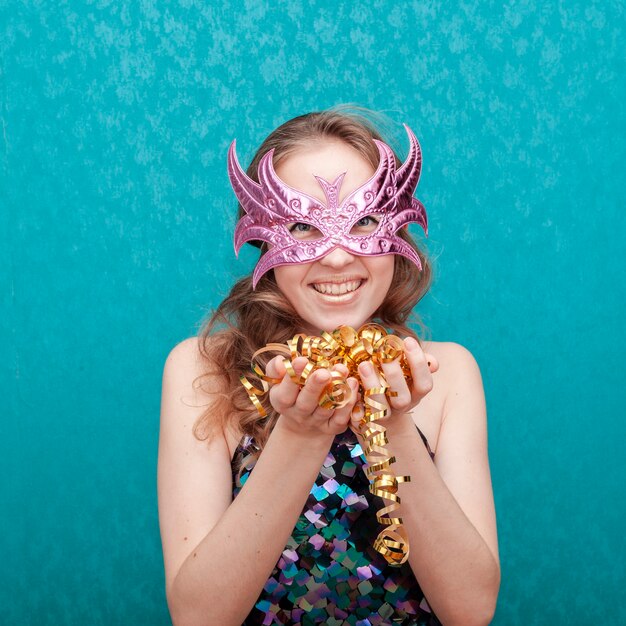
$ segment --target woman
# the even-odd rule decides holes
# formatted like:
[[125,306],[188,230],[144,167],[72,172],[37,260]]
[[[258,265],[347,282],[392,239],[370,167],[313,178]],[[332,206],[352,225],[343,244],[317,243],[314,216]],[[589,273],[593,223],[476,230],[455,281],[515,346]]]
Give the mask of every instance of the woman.
[[[429,287],[431,266],[405,230],[407,222],[419,222],[426,231],[426,214],[413,196],[421,164],[419,145],[407,126],[411,150],[403,166],[365,118],[337,110],[302,115],[282,125],[265,140],[244,175],[238,164],[233,144],[229,153],[229,176],[241,206],[235,241],[237,250],[246,240],[261,244],[262,254],[253,276],[239,281],[197,338],[186,339],[171,351],[164,368],[158,478],[160,519],[168,603],[174,624],[447,624],[487,624],[493,617],[500,579],[495,516],[487,453],[486,411],[480,371],[472,355],[460,344],[420,341],[406,323],[412,309]],[[383,503],[367,491],[360,425],[362,400],[356,375],[349,376],[350,400],[338,409],[319,405],[332,374],[322,367],[307,377],[304,386],[295,383],[308,361],[303,356],[291,360],[292,373],[279,355],[266,364],[266,375],[278,381],[261,401],[267,416],[261,419],[239,377],[248,375],[252,353],[271,342],[285,342],[298,333],[317,334],[345,325],[357,328],[375,319],[402,338],[411,375],[408,379],[397,361],[382,364],[382,375],[366,360],[357,366],[362,389],[380,388],[383,376],[394,394],[373,396],[389,413],[384,420],[396,476],[410,475],[412,481],[399,485],[403,532],[410,545],[408,560],[394,568],[371,546],[379,529],[375,514]],[[333,368],[346,377],[347,369],[339,364]]]

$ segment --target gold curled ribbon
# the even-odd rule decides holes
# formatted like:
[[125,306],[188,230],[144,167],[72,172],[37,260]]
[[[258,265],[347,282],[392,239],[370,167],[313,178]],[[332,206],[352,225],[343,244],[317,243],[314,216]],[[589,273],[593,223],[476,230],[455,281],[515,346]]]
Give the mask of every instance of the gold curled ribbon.
[[[331,379],[324,389],[318,403],[321,408],[337,409],[347,405],[351,398],[351,391],[346,378],[353,377],[357,379],[362,400],[356,403],[353,410],[362,413],[359,430],[364,442],[363,450],[367,461],[366,474],[370,483],[370,492],[386,501],[385,506],[376,513],[378,522],[384,527],[372,545],[392,566],[399,566],[407,561],[409,554],[409,543],[404,531],[402,518],[395,512],[400,508],[401,500],[398,494],[398,484],[411,481],[409,476],[396,476],[390,466],[396,461],[386,448],[388,441],[385,427],[379,422],[389,415],[389,407],[374,396],[392,398],[398,394],[390,390],[384,375],[382,364],[398,360],[409,387],[412,382],[410,368],[405,358],[403,341],[378,324],[371,323],[363,326],[357,331],[350,326],[341,326],[331,333],[323,332],[320,336],[296,335],[285,344],[271,343],[256,351],[252,356],[251,370],[259,382],[256,386],[242,375],[241,380],[253,404],[262,418],[267,414],[259,399],[268,392],[271,385],[279,383],[282,379],[268,377],[256,360],[260,355],[270,352],[284,355],[283,362],[288,376],[301,388],[313,371],[325,367],[330,373]],[[380,387],[365,389],[358,373],[358,364],[364,361],[370,361],[374,367],[380,382]],[[297,375],[292,365],[292,360],[304,356],[308,361],[301,374]],[[337,364],[344,364],[348,371],[347,377],[332,368]]]
[[397,396],[396,392],[391,391],[382,376],[382,387],[366,389],[364,393],[364,415],[360,423],[360,432],[364,440],[364,451],[367,461],[366,473],[370,482],[370,493],[391,502],[377,512],[377,519],[380,524],[386,526],[379,534],[374,543],[374,547],[392,565],[400,566],[408,559],[409,553],[408,539],[403,531],[402,518],[392,514],[400,508],[401,498],[397,493],[399,483],[411,481],[409,476],[396,476],[390,467],[396,460],[385,447],[388,443],[385,427],[378,422],[388,416],[389,410],[387,406],[371,397],[383,395],[388,398]]

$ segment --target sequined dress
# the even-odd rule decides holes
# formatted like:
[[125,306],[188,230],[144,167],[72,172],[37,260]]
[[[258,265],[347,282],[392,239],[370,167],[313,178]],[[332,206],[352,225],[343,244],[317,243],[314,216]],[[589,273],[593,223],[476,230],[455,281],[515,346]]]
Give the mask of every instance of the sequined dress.
[[[384,506],[383,501],[369,492],[367,478],[364,472],[365,457],[354,433],[349,429],[336,437],[333,443],[285,549],[252,610],[242,625],[301,624],[306,625],[315,624],[365,626],[400,624],[407,626],[433,626],[441,624],[429,607],[408,563],[400,567],[391,567],[371,545],[381,528],[376,519],[376,511]],[[235,452],[232,464],[235,497],[253,470],[253,462],[247,463],[246,458],[255,445],[252,439],[244,438]],[[425,437],[419,432],[432,458],[432,454]],[[244,466],[240,478],[238,470],[243,461]]]

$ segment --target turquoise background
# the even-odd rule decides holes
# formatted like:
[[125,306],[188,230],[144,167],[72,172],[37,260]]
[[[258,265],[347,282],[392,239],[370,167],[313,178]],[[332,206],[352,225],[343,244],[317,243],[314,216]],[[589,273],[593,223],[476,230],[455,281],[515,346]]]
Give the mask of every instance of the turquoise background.
[[195,332],[204,314],[219,302],[234,278],[252,269],[255,255],[249,250],[236,262],[231,245],[235,205],[225,172],[225,152],[234,136],[245,163],[268,132],[291,116],[342,102],[355,102],[387,113],[395,123],[395,141],[407,148],[401,122],[408,122],[423,143],[424,167],[418,194],[428,209],[436,282],[419,309],[436,340],[457,341],[472,350],[482,368],[488,402],[491,458],[501,544],[502,584],[495,624],[626,624],[624,521],[626,517],[624,322],[626,291],[622,265],[624,257],[625,14],[623,2],[504,3],[388,2],[232,2],[6,1],[0,2],[0,121],[1,413],[0,622],[8,624],[167,624],[155,485],[161,368],[172,345]]

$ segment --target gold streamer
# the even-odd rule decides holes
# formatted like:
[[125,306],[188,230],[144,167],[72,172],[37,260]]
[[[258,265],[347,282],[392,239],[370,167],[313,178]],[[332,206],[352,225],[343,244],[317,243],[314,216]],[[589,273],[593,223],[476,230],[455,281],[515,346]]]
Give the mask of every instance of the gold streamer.
[[[360,411],[363,416],[358,427],[364,442],[364,452],[367,463],[366,474],[370,482],[370,492],[386,501],[386,505],[376,513],[378,522],[384,527],[372,545],[392,566],[399,566],[407,561],[409,554],[409,543],[404,531],[402,519],[396,512],[400,507],[401,500],[398,494],[398,484],[411,481],[409,476],[396,476],[390,466],[396,461],[386,448],[388,441],[385,427],[379,422],[388,416],[389,408],[374,396],[394,397],[398,394],[389,389],[381,365],[398,359],[408,385],[412,383],[410,368],[404,354],[404,345],[400,338],[390,334],[380,325],[372,323],[362,326],[358,331],[348,326],[342,326],[330,333],[324,331],[320,337],[297,334],[285,344],[271,343],[252,354],[251,368],[260,386],[253,384],[243,375],[241,381],[261,417],[265,417],[266,413],[259,399],[268,391],[271,385],[279,383],[281,379],[268,377],[256,360],[262,353],[273,352],[284,355],[283,361],[287,374],[301,388],[309,376],[316,369],[327,368],[332,376],[319,399],[319,407],[335,409],[345,406],[351,400],[351,391],[347,381],[348,376],[358,379],[362,401],[356,402],[353,412]],[[358,371],[359,363],[370,360],[380,380],[381,387],[364,389]],[[306,357],[309,361],[298,377],[290,361],[298,357]],[[330,368],[337,364],[343,364],[348,370],[347,377]]]

